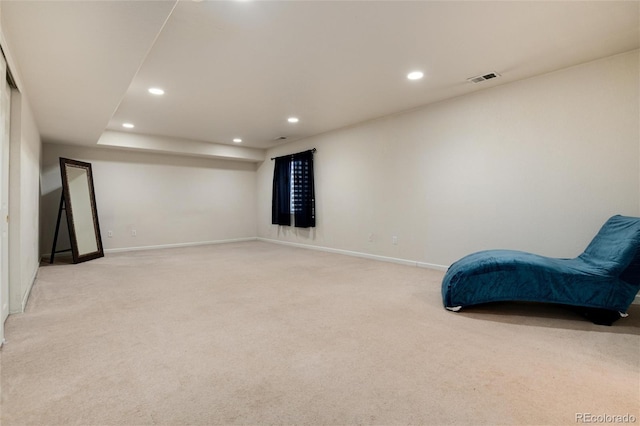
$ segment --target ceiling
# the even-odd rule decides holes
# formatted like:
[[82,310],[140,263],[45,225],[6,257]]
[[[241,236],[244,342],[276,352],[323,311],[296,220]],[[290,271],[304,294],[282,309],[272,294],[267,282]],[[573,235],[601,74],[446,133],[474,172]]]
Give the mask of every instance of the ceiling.
[[[297,140],[442,100],[640,48],[640,2],[636,1],[543,1],[209,1],[3,1],[0,8],[3,29],[22,92],[26,92],[43,141],[95,146],[106,133],[127,132],[136,135],[156,135],[185,146],[200,143],[265,149],[287,141]],[[495,71],[503,76],[474,85],[467,78]],[[412,70],[424,71],[424,78],[413,82],[405,77]],[[166,90],[162,97],[148,94],[150,86]],[[121,126],[128,121],[136,126],[128,131]],[[293,115],[300,120],[293,125],[286,120]]]

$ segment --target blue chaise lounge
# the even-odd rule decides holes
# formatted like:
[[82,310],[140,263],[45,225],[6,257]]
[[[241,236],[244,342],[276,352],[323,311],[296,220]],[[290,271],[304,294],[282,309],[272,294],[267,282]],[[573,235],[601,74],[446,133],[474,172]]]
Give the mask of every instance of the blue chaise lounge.
[[574,259],[557,259],[514,250],[489,250],[470,254],[451,265],[444,277],[442,284],[442,296],[445,309],[457,311],[465,307],[492,302],[514,301],[542,302],[573,306],[595,323],[608,325],[622,316],[626,316],[626,312],[640,288],[640,218],[616,215],[610,218],[603,226],[582,254]]

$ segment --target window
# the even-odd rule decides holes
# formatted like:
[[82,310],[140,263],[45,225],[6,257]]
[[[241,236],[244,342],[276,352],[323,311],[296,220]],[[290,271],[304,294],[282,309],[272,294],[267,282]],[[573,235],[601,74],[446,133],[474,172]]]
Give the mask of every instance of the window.
[[290,182],[291,180],[290,210],[291,214],[295,214],[297,212],[302,212],[304,204],[310,202],[306,199],[309,197],[308,191],[309,191],[308,185],[305,183],[309,181],[309,172],[310,167],[308,162],[300,160],[291,160],[291,175]]

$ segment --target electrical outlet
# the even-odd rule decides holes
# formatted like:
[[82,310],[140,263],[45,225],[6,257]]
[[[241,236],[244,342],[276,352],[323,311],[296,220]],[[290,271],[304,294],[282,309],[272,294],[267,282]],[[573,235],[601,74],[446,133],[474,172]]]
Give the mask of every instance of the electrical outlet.
[[132,237],[136,237],[137,236],[137,232],[136,230],[132,230],[131,233]]
[[393,236],[392,239],[392,243],[393,245],[397,245],[398,243],[398,238],[397,236]]
[[109,230],[107,234],[109,238],[112,238],[113,236],[113,231]]

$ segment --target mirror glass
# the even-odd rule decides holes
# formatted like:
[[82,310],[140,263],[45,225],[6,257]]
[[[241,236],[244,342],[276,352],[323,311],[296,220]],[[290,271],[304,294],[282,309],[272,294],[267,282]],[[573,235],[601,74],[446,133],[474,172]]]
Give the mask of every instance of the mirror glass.
[[98,250],[95,227],[91,205],[88,175],[87,170],[84,168],[66,164],[66,168],[67,180],[69,188],[69,204],[73,206],[73,219],[76,237],[76,241],[79,255],[83,255],[94,252]]
[[99,228],[92,177],[91,164],[69,159],[61,158],[60,162],[63,185],[63,194],[72,249],[74,263],[85,261],[104,256]]

